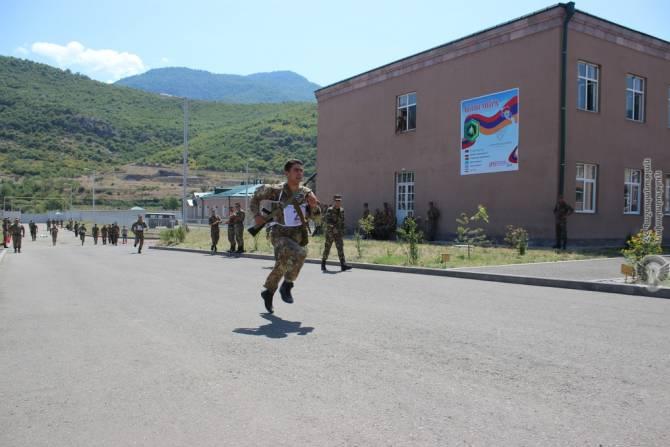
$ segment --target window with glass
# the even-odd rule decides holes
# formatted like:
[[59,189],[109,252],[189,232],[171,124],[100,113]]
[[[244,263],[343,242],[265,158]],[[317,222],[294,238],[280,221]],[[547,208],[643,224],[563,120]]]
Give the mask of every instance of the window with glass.
[[596,65],[580,61],[578,64],[578,96],[577,103],[579,109],[592,112],[598,112],[599,78],[599,67]]
[[633,121],[644,122],[645,93],[645,79],[634,75],[629,74],[626,78],[626,118]]
[[404,132],[416,129],[416,117],[417,111],[416,92],[403,95],[397,96],[396,126],[396,132]]
[[597,165],[582,163],[578,163],[576,167],[576,190],[575,211],[582,213],[595,213],[596,205]]
[[624,214],[640,214],[641,204],[640,197],[641,199],[641,170],[635,169],[625,169],[624,182]]

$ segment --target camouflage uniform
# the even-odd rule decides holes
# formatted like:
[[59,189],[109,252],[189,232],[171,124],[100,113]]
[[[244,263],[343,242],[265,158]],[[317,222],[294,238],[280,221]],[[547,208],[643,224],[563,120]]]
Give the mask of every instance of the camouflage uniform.
[[556,240],[554,248],[566,250],[567,242],[567,217],[573,213],[574,209],[561,198],[557,203],[553,211],[555,218]]
[[9,237],[9,231],[10,223],[8,218],[4,218],[2,223],[2,227],[3,235],[2,234],[3,240],[3,247],[7,249],[7,244]]
[[234,228],[234,234],[235,242],[237,246],[237,253],[244,253],[244,232],[245,212],[241,210],[237,210],[235,214],[236,214],[236,218]]
[[236,242],[235,231],[237,219],[237,214],[233,211],[232,206],[229,212],[229,217],[227,223],[227,235],[230,246],[229,252],[232,253],[236,251]]
[[[277,185],[264,185],[257,189],[250,203],[250,210],[255,215],[259,215],[261,201],[271,201],[273,208],[277,206],[284,206],[284,213],[279,213],[279,217],[269,224],[270,228],[270,240],[274,248],[275,260],[275,265],[265,281],[264,288],[274,294],[282,278],[292,284],[297,278],[304,263],[307,253],[305,247],[308,241],[306,229],[300,220],[290,199],[295,195],[290,190],[287,183],[282,183]],[[310,210],[307,205],[306,196],[312,192],[308,187],[300,186],[296,199],[297,203],[306,219],[312,218],[317,221],[320,217],[320,209]],[[287,217],[293,221],[286,222]]]
[[58,229],[58,227],[54,226],[52,226],[51,231],[52,241],[52,245],[55,246],[57,241]]
[[221,222],[220,216],[212,215],[209,218],[208,222],[210,226],[211,246],[211,252],[214,253],[217,251],[217,246],[220,236],[220,228],[219,226]]
[[98,226],[96,225],[98,224],[94,224],[94,225],[92,228],[92,234],[94,241],[94,245],[97,245],[100,231]]
[[81,245],[83,246],[85,241],[86,233],[86,228],[84,224],[83,223],[80,227],[79,225],[79,236],[81,240]]
[[430,202],[430,206],[427,215],[427,240],[431,241],[435,240],[440,214],[439,210],[436,208],[432,202]]
[[144,242],[144,231],[147,227],[147,224],[142,220],[138,219],[131,227],[131,231],[135,234],[136,241],[134,242],[136,247],[139,243],[138,254],[141,254]]
[[19,223],[18,219],[9,227],[9,231],[12,237],[13,246],[15,254],[21,252],[21,246],[22,238],[25,237],[25,227]]
[[101,231],[102,244],[105,245],[107,244],[108,232],[108,227],[105,225],[102,226]]
[[29,229],[31,236],[32,241],[35,241],[37,236],[37,225],[31,220],[29,223]]
[[333,242],[334,242],[337,249],[338,255],[341,265],[345,265],[344,249],[343,245],[344,223],[344,208],[332,206],[325,211],[324,220],[326,225],[325,242],[322,258],[322,266],[325,270],[325,262],[327,261]]

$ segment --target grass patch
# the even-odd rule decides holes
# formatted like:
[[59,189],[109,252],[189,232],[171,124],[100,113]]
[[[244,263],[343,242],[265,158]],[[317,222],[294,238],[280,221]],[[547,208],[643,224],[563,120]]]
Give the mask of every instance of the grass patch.
[[[576,260],[620,256],[620,250],[615,248],[597,249],[592,248],[563,251],[558,251],[548,248],[529,248],[524,256],[519,255],[516,249],[501,247],[473,248],[469,260],[467,250],[450,246],[427,244],[419,244],[419,257],[416,266],[438,268],[474,267],[495,265]],[[345,256],[348,261],[378,264],[408,266],[409,262],[407,245],[396,241],[383,241],[365,240],[361,241],[361,256],[359,257],[354,239],[345,239],[344,244]],[[211,243],[209,229],[205,227],[191,226],[182,243],[171,245],[177,247],[209,250]],[[251,252],[272,255],[273,249],[264,231],[260,234],[257,241],[257,250],[254,250],[254,240],[245,230],[245,250]],[[324,240],[322,236],[311,237],[307,249],[309,258],[320,258],[323,250]],[[229,247],[226,228],[222,227],[218,247],[219,251],[226,251]],[[329,255],[330,260],[337,261],[337,252],[334,245]],[[442,262],[442,253],[447,253],[451,256],[448,262]]]

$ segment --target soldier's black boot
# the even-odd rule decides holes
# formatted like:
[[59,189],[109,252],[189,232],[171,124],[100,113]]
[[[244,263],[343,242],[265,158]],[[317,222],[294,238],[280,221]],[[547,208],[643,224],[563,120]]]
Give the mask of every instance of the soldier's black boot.
[[343,261],[341,261],[341,271],[345,271],[353,269],[352,268],[352,267],[348,265]]
[[291,289],[293,288],[294,284],[285,280],[279,289],[281,297],[284,302],[289,303],[289,304],[294,302],[294,300],[291,293]]
[[273,305],[273,296],[274,292],[267,289],[265,289],[262,293],[261,291],[261,296],[264,302],[265,307],[267,311],[268,312],[272,314],[274,312]]
[[326,261],[324,260],[322,260],[321,266],[321,270],[322,272],[326,272],[327,271],[326,266]]

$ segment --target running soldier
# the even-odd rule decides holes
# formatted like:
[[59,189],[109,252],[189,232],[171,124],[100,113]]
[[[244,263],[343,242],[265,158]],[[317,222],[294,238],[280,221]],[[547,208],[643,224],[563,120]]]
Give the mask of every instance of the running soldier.
[[303,162],[294,159],[287,162],[284,167],[286,182],[276,185],[264,185],[257,189],[250,203],[250,209],[253,214],[257,226],[265,224],[267,220],[260,213],[262,201],[270,201],[273,218],[269,225],[269,233],[271,242],[274,248],[275,264],[265,282],[263,291],[261,295],[267,311],[273,314],[273,296],[282,278],[285,278],[280,289],[280,294],[283,301],[287,303],[294,303],[291,291],[303,265],[307,254],[305,247],[308,243],[308,236],[307,219],[320,220],[320,211],[318,199],[310,189],[300,184],[304,175]]
[[79,236],[81,240],[81,245],[83,246],[85,241],[86,233],[86,228],[84,224],[82,223],[79,227]]
[[58,232],[59,231],[57,226],[52,226],[50,233],[51,233],[52,241],[52,245],[54,246],[56,245]]
[[97,225],[95,222],[92,228],[92,234],[94,242],[94,245],[97,245],[100,231],[99,227]]
[[327,209],[323,219],[326,225],[325,244],[322,257],[321,270],[327,272],[326,264],[333,241],[337,249],[341,267],[341,271],[346,271],[352,268],[346,264],[344,253],[343,240],[344,228],[344,208],[341,207],[342,199],[340,194],[334,196],[334,204]]
[[21,246],[22,238],[25,237],[25,227],[19,223],[19,219],[16,218],[13,225],[9,228],[13,243],[14,253],[21,253]]
[[241,210],[241,207],[239,203],[235,203],[235,212],[236,218],[234,228],[234,236],[237,248],[236,253],[244,253],[244,232],[245,212]]
[[37,233],[37,226],[32,219],[31,221],[30,219],[29,225],[29,229],[31,236],[32,241],[36,241]]
[[143,220],[143,216],[138,214],[138,220],[131,226],[131,230],[135,236],[135,248],[139,243],[138,254],[141,254],[143,246],[144,240],[144,231],[147,227],[147,224]]
[[211,215],[208,221],[210,228],[211,246],[210,250],[213,256],[217,251],[217,247],[220,236],[220,228],[219,226],[222,222],[221,218],[216,214],[216,211],[213,207],[211,210]]

